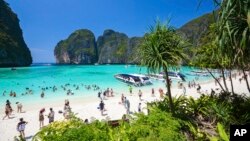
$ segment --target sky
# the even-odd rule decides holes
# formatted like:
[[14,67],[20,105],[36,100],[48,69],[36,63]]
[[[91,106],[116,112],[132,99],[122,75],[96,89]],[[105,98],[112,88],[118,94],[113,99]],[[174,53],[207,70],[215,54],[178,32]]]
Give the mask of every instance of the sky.
[[73,32],[78,29],[90,29],[95,35],[96,39],[101,35],[105,29],[110,29],[127,34],[129,37],[138,36],[142,36],[147,32],[150,25],[154,25],[154,20],[159,19],[164,22],[171,18],[171,25],[177,28],[180,27],[189,21],[213,10],[214,8],[213,0],[5,0],[11,8],[18,16],[23,33],[24,39],[31,52],[33,60],[33,63],[51,63],[55,62],[54,49],[58,42],[65,39]]

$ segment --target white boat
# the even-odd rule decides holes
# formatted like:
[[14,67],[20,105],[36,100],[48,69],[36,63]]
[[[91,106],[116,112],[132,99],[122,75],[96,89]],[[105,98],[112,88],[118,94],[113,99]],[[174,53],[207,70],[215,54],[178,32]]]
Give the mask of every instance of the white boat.
[[209,76],[209,73],[206,71],[191,71],[192,72],[188,74],[190,75],[197,76]]
[[153,83],[150,80],[150,78],[144,75],[136,74],[116,74],[118,75],[113,76],[117,79],[123,82],[134,85],[135,86],[139,86],[150,85]]
[[[185,75],[179,72],[168,72],[168,75],[170,79],[176,79],[180,80],[185,81],[185,77],[187,77]],[[149,74],[148,76],[151,78],[158,80],[165,81],[165,75],[162,71],[161,73],[155,74]]]

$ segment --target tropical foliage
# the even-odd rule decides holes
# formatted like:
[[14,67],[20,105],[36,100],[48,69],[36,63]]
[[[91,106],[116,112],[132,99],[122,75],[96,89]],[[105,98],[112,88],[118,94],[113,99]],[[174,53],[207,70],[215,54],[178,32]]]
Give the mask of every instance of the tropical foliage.
[[183,50],[183,46],[184,42],[181,38],[181,37],[177,35],[175,29],[168,24],[170,23],[164,24],[163,24],[158,21],[157,21],[155,26],[151,26],[150,29],[149,33],[146,34],[143,41],[140,49],[141,57],[141,63],[142,65],[147,67],[149,72],[152,73],[158,73],[163,70],[165,74],[166,78],[167,90],[167,94],[169,97],[169,102],[172,113],[174,113],[174,106],[172,101],[171,92],[170,80],[168,74],[168,72],[170,68],[175,69],[180,65],[182,57],[183,59],[184,57]]

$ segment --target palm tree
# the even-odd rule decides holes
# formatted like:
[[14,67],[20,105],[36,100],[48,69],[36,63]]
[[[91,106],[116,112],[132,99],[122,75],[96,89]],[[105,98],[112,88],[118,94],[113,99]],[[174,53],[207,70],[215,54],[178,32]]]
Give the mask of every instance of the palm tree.
[[[219,34],[217,35],[217,39],[220,46],[221,52],[224,52],[227,57],[229,58],[230,62],[229,70],[230,69],[237,66],[239,68],[245,73],[245,68],[246,70],[249,66],[250,40],[250,8],[249,9],[250,1],[248,0],[225,0],[221,1],[217,0],[214,0],[218,5],[220,8],[219,21],[218,19],[217,25]],[[250,93],[250,90],[247,78],[245,78],[248,89]]]
[[172,99],[171,92],[170,81],[168,73],[169,69],[177,69],[181,62],[181,59],[184,58],[183,50],[183,46],[184,42],[176,33],[175,29],[169,25],[169,21],[167,24],[163,24],[158,21],[156,21],[156,25],[149,28],[149,32],[145,34],[142,44],[140,47],[141,63],[142,65],[147,67],[149,73],[157,73],[163,70],[166,76],[165,78],[166,80],[167,94],[169,98],[169,102],[171,111],[174,115],[174,107]]

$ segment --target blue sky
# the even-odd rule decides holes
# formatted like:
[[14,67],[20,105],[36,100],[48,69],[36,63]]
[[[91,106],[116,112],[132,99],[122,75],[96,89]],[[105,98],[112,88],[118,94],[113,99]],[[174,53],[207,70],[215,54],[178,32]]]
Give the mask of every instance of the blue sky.
[[74,30],[86,28],[91,30],[95,34],[96,38],[103,33],[104,29],[113,29],[113,30],[125,33],[130,37],[135,36],[141,36],[146,33],[149,26],[153,24],[157,16],[160,20],[165,21],[170,17],[171,19],[171,24],[177,28],[181,26],[192,19],[200,16],[213,10],[214,9],[213,0],[203,0],[200,6],[198,7],[200,0],[6,0],[14,12],[18,15],[26,44],[27,44],[31,51],[33,59],[33,63],[42,62],[55,62],[54,53],[54,48],[59,41],[68,37]]

